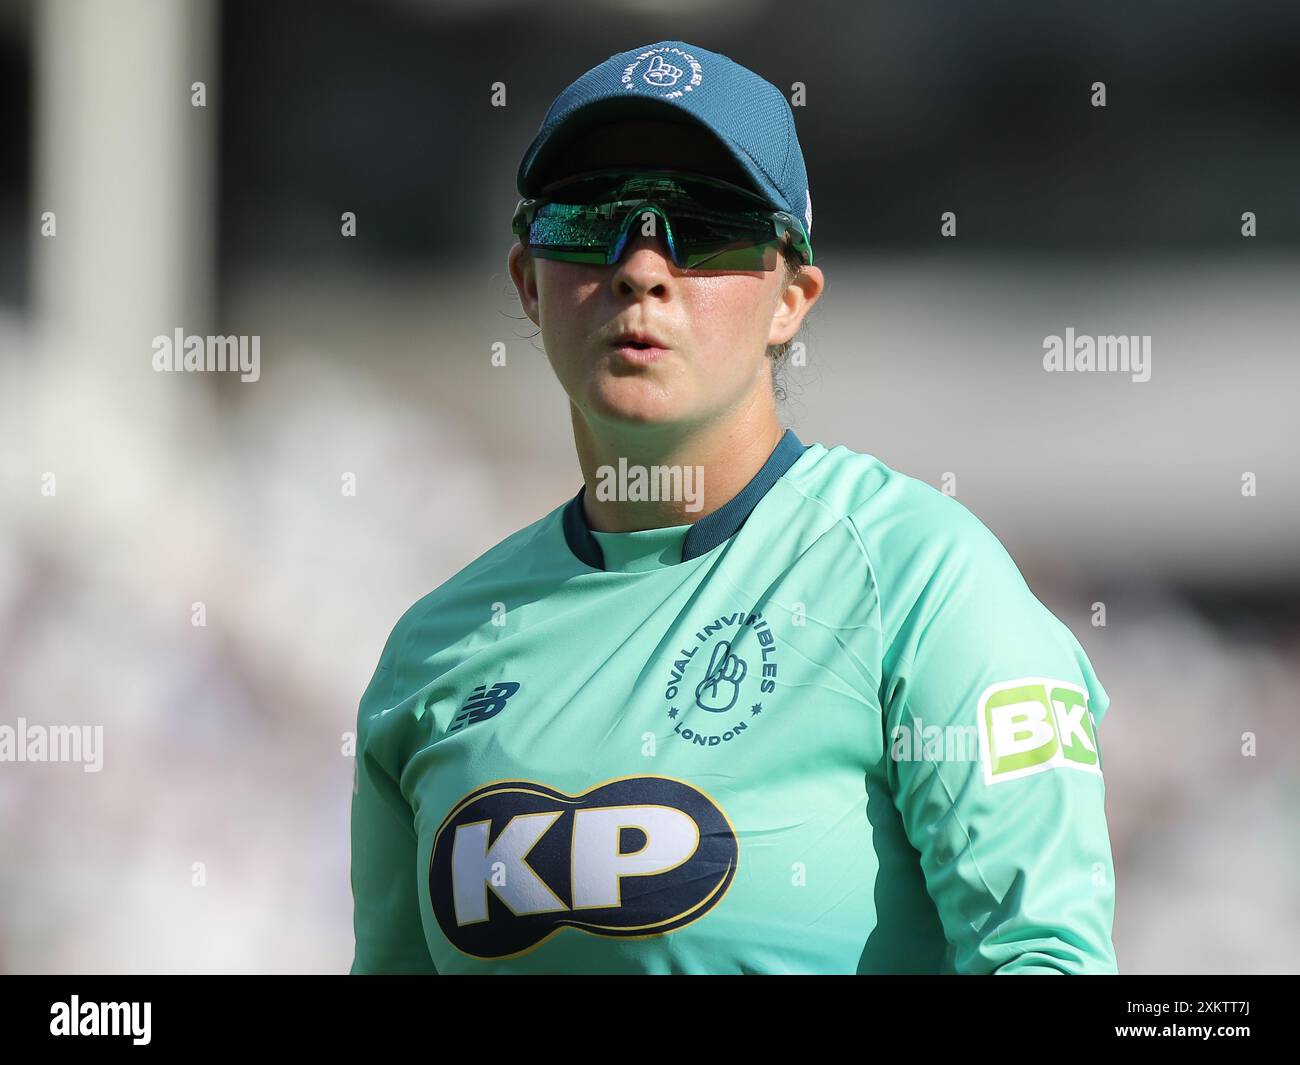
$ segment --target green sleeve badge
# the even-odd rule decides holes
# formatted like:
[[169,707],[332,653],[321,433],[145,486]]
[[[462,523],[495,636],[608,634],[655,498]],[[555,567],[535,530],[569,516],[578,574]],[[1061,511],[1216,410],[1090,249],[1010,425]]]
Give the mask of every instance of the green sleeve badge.
[[1102,775],[1099,751],[1086,689],[1062,680],[1033,677],[1001,682],[986,689],[978,702],[978,730],[985,780],[990,785],[1062,766]]

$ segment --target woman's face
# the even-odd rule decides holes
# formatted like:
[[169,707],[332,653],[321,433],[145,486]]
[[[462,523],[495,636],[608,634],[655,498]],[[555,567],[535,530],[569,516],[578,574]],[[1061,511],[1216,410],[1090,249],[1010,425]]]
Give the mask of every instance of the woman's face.
[[[756,403],[772,404],[770,367],[765,348],[790,340],[822,288],[821,270],[808,266],[787,288],[783,269],[766,272],[715,272],[682,270],[672,261],[662,234],[648,238],[634,225],[620,260],[612,265],[579,264],[532,258],[518,243],[510,251],[509,268],[526,314],[541,329],[545,350],[562,387],[590,423],[683,425],[709,421]],[[646,121],[608,127],[568,149],[558,175],[613,165],[671,166],[738,181],[733,162],[706,136],[681,125]],[[615,339],[626,330],[652,334],[661,350],[639,354],[620,349]],[[671,138],[672,163],[653,161],[666,136]]]

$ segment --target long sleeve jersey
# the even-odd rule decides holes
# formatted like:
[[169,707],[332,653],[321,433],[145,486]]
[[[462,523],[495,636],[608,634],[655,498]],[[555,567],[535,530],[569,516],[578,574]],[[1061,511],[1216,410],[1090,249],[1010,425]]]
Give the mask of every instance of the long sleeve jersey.
[[958,501],[845,446],[806,445],[789,429],[753,480],[724,506],[688,525],[616,534],[590,530],[579,494],[498,544],[412,606],[395,625],[360,703],[352,819],[355,973],[1114,973],[1114,883],[1097,728],[1109,701],[1076,637],[1035,597],[998,539]]

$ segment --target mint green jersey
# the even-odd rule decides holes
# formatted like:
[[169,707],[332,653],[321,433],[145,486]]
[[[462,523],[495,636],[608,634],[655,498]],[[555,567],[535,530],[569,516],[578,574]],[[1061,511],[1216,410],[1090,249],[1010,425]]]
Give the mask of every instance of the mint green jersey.
[[1097,729],[1109,700],[1074,635],[1036,599],[999,541],[955,499],[844,446],[805,445],[789,430],[751,483],[725,506],[689,525],[617,534],[590,530],[579,495],[492,548],[409,609],[396,624],[360,704],[351,829],[356,973],[1113,973],[1113,875]]

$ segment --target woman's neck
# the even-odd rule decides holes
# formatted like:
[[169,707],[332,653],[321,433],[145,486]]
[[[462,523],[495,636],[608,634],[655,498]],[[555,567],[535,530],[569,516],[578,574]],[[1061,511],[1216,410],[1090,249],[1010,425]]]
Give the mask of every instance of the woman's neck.
[[785,433],[772,407],[766,406],[684,431],[680,426],[633,426],[607,431],[605,426],[594,427],[572,407],[575,443],[586,487],[582,500],[589,528],[605,532],[624,532],[689,524],[722,507],[744,488],[769,458]]

